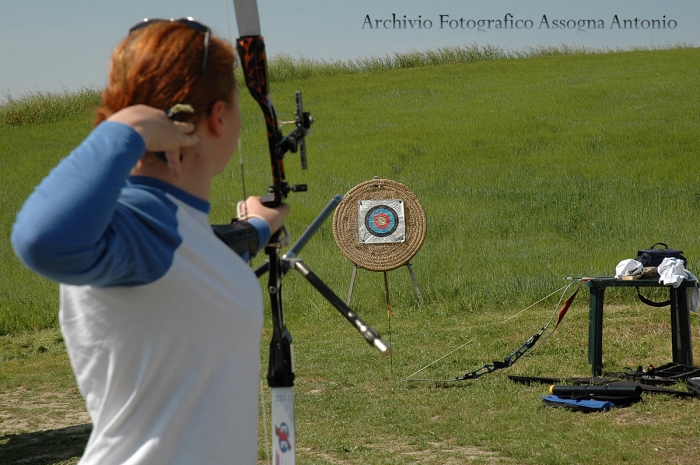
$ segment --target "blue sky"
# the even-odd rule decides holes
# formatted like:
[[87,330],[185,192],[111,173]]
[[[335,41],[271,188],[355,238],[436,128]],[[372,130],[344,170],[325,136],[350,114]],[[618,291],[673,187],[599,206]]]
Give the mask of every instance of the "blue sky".
[[[299,0],[258,0],[262,31],[270,57],[282,53],[321,59],[351,59],[451,46],[479,44],[518,49],[530,46],[567,44],[576,46],[621,48],[688,43],[700,46],[700,1],[696,0]],[[105,83],[111,50],[124,36],[130,27],[144,17],[175,17],[192,16],[211,27],[219,35],[237,37],[237,30],[231,0],[2,0],[0,6],[0,101],[9,94],[16,98],[29,92],[75,90],[84,87],[101,87]],[[597,28],[553,27],[554,20],[566,20],[570,26],[581,20],[595,20]],[[496,29],[496,23],[479,31],[474,22],[512,19],[508,29]],[[394,27],[393,14],[399,20],[413,20],[414,27]],[[625,20],[637,20],[637,28],[614,27],[616,14],[621,27]],[[666,28],[650,29],[650,20],[665,21]],[[550,27],[542,22],[545,15]]]

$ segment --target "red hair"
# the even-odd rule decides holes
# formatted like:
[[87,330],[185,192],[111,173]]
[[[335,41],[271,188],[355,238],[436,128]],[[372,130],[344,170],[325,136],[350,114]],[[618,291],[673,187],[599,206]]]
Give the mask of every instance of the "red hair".
[[143,104],[166,110],[179,103],[191,105],[196,111],[179,120],[196,122],[217,101],[232,102],[236,86],[234,73],[235,53],[230,43],[211,35],[206,65],[206,69],[202,71],[204,56],[204,34],[176,21],[162,21],[134,31],[115,48],[112,56],[108,84],[102,94],[102,103],[97,112],[95,126],[112,114],[128,106]]

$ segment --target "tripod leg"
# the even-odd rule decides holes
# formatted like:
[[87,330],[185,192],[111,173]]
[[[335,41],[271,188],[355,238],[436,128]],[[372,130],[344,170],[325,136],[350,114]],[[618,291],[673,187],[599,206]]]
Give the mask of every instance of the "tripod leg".
[[424,302],[421,294],[413,271],[412,266],[409,262],[406,265],[408,269],[411,278],[415,289],[416,291],[418,300],[420,305],[423,305]]
[[348,296],[347,298],[346,305],[350,305],[352,295],[356,276],[358,267],[359,266],[355,265],[354,266],[352,274],[351,279]]

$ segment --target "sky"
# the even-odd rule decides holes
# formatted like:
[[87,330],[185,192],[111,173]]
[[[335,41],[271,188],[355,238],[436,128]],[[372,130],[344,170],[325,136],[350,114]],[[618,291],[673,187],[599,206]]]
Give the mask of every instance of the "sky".
[[[261,28],[269,56],[284,54],[294,57],[347,60],[454,46],[489,45],[512,49],[564,44],[577,47],[602,48],[658,47],[682,43],[700,46],[700,1],[695,0],[258,0]],[[209,26],[214,33],[225,38],[238,37],[232,0],[0,0],[0,101],[34,92],[60,92],[105,86],[111,50],[124,38],[129,28],[144,18],[177,18],[191,16]]]

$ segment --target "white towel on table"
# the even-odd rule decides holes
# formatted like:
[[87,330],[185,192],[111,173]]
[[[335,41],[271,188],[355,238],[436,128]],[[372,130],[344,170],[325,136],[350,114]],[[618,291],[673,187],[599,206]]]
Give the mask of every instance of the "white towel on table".
[[643,270],[643,264],[633,259],[627,259],[620,262],[616,267],[616,273],[615,278],[618,279],[622,278],[624,276],[635,276],[641,274]]
[[659,283],[666,285],[671,285],[677,289],[684,279],[695,281],[695,286],[691,289],[689,307],[692,312],[697,312],[700,305],[700,290],[698,287],[698,281],[697,277],[685,269],[684,262],[680,259],[673,257],[666,257],[657,268],[659,275]]

